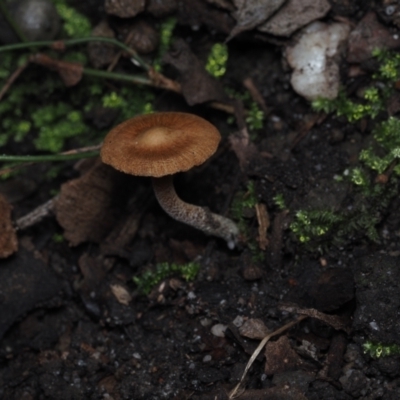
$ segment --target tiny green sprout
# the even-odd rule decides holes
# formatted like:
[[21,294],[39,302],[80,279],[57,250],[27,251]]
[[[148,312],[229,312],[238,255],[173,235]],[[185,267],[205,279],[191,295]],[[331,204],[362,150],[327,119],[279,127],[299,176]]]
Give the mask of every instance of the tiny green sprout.
[[386,356],[399,355],[400,353],[400,346],[396,344],[387,345],[370,341],[366,341],[362,346],[364,351],[364,353],[368,354],[373,358],[388,357]]
[[264,112],[260,109],[256,102],[252,101],[254,102],[251,102],[250,107],[248,110],[248,114],[246,118],[246,122],[251,130],[255,130],[260,129],[263,127],[263,123],[265,116]]
[[334,227],[344,219],[341,216],[336,214],[332,211],[326,210],[314,210],[310,211],[300,210],[296,212],[294,220],[290,225],[290,229],[301,243],[305,243],[309,242],[313,239],[317,239],[323,237],[333,230]]
[[63,235],[59,233],[55,233],[54,235],[53,233],[52,239],[54,243],[62,243],[64,241],[64,237]]
[[119,108],[124,107],[125,103],[124,99],[115,92],[114,91],[108,94],[107,94],[102,97],[102,103],[103,107],[114,108]]
[[351,182],[358,186],[366,186],[369,184],[369,180],[364,171],[360,168],[357,167],[350,170],[349,178]]
[[194,280],[198,273],[200,268],[199,264],[193,262],[181,265],[166,263],[157,264],[154,270],[145,271],[141,276],[137,276],[133,277],[133,282],[137,285],[139,292],[145,294],[149,294],[154,287],[163,280],[173,275],[177,275],[180,276],[187,281],[191,281]]
[[281,210],[285,210],[287,208],[286,205],[285,200],[283,194],[279,193],[273,197],[273,200],[276,206]]
[[222,43],[215,43],[212,47],[206,63],[206,70],[214,77],[218,78],[224,75],[226,71],[226,66],[228,59],[228,48],[226,44]]

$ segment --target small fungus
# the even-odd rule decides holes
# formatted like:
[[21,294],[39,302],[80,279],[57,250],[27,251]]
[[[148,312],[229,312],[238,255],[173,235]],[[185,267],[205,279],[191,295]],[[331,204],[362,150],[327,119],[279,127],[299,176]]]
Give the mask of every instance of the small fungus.
[[234,248],[237,242],[239,231],[235,223],[226,217],[213,213],[206,208],[189,204],[181,200],[177,195],[174,188],[172,175],[178,172],[186,171],[203,163],[214,154],[220,141],[220,135],[217,129],[209,122],[195,115],[177,112],[162,112],[138,116],[128,120],[113,128],[106,136],[101,151],[102,161],[118,170],[132,175],[152,177],[155,194],[161,206],[172,218],[196,228],[209,235],[213,235],[225,239],[230,249]]

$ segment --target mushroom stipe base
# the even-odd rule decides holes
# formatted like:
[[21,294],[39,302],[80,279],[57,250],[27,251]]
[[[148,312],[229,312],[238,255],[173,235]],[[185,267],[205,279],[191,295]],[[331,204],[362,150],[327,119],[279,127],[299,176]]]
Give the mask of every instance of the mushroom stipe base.
[[194,205],[185,202],[180,199],[176,193],[173,183],[173,179],[172,175],[168,175],[158,178],[153,178],[153,185],[154,191],[159,203],[166,213],[175,219],[202,231],[208,235],[212,235],[222,238],[226,241],[229,248],[233,249],[237,244],[239,232],[238,228],[234,222],[228,218],[211,212],[208,208]]

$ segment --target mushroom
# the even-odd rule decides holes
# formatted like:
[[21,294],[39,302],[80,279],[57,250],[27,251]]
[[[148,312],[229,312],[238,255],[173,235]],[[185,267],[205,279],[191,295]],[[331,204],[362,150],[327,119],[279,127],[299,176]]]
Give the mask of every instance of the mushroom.
[[123,172],[134,175],[152,177],[154,191],[160,205],[172,218],[196,228],[209,235],[213,235],[225,239],[230,249],[234,248],[238,240],[239,230],[233,221],[225,217],[211,212],[208,208],[189,204],[181,200],[175,192],[172,175],[178,172],[186,171],[195,166],[202,164],[215,153],[221,137],[217,129],[210,123],[202,118],[192,114],[176,112],[162,112],[134,117],[113,128],[105,137],[101,151],[101,158],[103,162]]

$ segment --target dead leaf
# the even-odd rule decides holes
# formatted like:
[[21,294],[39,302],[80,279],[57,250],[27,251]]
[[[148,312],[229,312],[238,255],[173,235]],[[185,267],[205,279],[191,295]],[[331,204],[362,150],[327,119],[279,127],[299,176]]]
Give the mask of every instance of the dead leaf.
[[55,202],[55,211],[57,220],[64,229],[65,238],[70,242],[70,245],[75,246],[86,241],[100,242],[111,229],[120,211],[118,198],[119,196],[115,189],[121,181],[124,176],[112,168],[98,161],[81,177],[70,181],[62,185],[60,193]]
[[228,99],[220,82],[206,72],[204,67],[197,57],[191,50],[188,44],[182,38],[174,41],[170,51],[164,56],[163,61],[168,64],[173,66],[179,73],[179,81],[181,85],[182,93],[189,105],[199,104],[211,101],[216,101],[227,102]]
[[237,10],[233,15],[237,22],[237,24],[231,32],[227,40],[231,39],[235,36],[244,31],[251,30],[265,21],[282,6],[285,0],[271,0],[267,1],[263,0],[233,0]]
[[329,11],[331,7],[329,2],[326,0],[288,0],[269,20],[258,27],[258,30],[267,33],[278,36],[290,36],[292,33],[313,21],[324,17]]
[[45,54],[40,53],[36,53],[30,57],[30,61],[56,71],[58,72],[64,84],[68,87],[76,85],[80,81],[82,77],[83,71],[83,65],[79,63],[71,62],[60,60],[54,59],[50,57]]
[[141,12],[145,10],[145,0],[105,0],[105,11],[109,14],[115,15],[122,18],[128,18],[133,17]]
[[16,233],[12,223],[11,217],[11,213],[12,207],[7,201],[4,196],[0,194],[0,258],[5,258],[16,252],[18,248],[18,242]]

